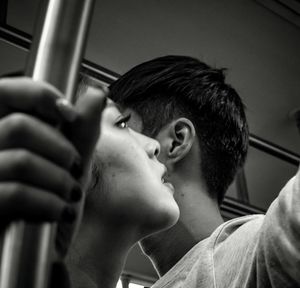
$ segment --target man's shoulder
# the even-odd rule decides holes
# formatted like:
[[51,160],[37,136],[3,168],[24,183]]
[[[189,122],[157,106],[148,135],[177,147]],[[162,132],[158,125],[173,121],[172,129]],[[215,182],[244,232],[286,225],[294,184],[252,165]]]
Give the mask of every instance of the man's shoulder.
[[[246,238],[246,231],[251,231],[252,234],[260,228],[264,215],[251,215],[229,220],[221,225],[207,238],[197,243],[178,263],[155,284],[152,288],[165,288],[170,287],[174,288],[185,287],[215,287],[213,283],[215,282],[215,256],[217,249],[225,243],[233,247],[237,244],[231,239],[235,238],[242,238],[244,234],[246,243],[250,237]],[[228,253],[229,258],[231,253]]]
[[261,228],[265,215],[261,214],[255,214],[253,215],[249,215],[232,219],[225,222],[216,229],[209,238],[212,241],[214,241],[214,248],[219,245],[223,244],[224,240],[226,242],[233,241],[237,239],[245,239],[246,240],[252,237],[256,237],[257,233]]
[[212,255],[214,271],[214,281],[216,284],[216,288],[221,282],[224,287],[228,287],[234,283],[239,287],[240,283],[243,283],[248,277],[256,258],[256,248],[260,237],[262,226],[266,215],[251,215],[234,219],[227,222],[217,231],[215,231],[214,239],[215,241]]

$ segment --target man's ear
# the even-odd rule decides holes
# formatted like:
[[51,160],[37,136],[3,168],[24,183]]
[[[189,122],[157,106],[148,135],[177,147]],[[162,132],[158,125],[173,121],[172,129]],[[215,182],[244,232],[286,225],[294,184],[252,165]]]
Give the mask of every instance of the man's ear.
[[[162,134],[157,136],[157,138],[164,147],[161,149],[164,150],[164,157],[168,158],[168,160],[174,163],[184,158],[189,152],[195,140],[196,133],[195,128],[192,122],[186,118],[179,118],[174,120],[163,129]],[[165,139],[159,139],[161,135]]]

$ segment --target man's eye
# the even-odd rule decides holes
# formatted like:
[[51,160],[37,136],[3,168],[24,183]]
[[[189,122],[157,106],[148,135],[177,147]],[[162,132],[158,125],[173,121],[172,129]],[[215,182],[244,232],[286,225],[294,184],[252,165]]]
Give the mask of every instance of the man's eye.
[[128,128],[128,121],[129,121],[131,117],[130,113],[129,115],[123,117],[116,122],[116,126],[122,129]]

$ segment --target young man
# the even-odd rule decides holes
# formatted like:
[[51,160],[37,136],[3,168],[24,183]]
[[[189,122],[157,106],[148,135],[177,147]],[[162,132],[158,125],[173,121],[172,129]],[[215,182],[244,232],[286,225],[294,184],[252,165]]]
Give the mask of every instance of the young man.
[[175,187],[175,198],[180,208],[181,215],[178,223],[167,231],[153,235],[141,241],[141,247],[150,258],[162,278],[152,287],[300,287],[300,277],[298,273],[300,266],[300,217],[299,173],[289,182],[268,210],[266,216],[256,215],[239,218],[224,223],[220,213],[219,206],[228,187],[233,180],[237,171],[243,164],[247,153],[248,141],[248,127],[245,116],[243,103],[234,89],[224,82],[223,70],[214,69],[196,59],[180,56],[166,56],[138,65],[124,75],[110,87],[110,97],[124,107],[125,112],[132,114],[129,126],[159,141],[161,145],[161,152],[159,158],[168,168],[168,179]]

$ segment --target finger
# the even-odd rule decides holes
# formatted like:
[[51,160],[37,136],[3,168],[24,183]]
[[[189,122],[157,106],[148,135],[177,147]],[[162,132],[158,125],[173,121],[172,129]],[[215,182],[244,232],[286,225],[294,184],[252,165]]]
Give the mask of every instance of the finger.
[[57,124],[61,122],[62,118],[56,106],[56,100],[64,96],[58,90],[49,84],[43,82],[33,81],[32,79],[24,77],[16,77],[12,78],[4,78],[0,79],[0,117],[2,117],[13,111],[25,112],[39,117],[52,124]]
[[80,166],[80,156],[72,143],[64,136],[58,130],[34,117],[20,113],[14,113],[0,119],[0,150],[18,148],[22,148],[30,151],[57,164],[58,165],[67,169],[73,169],[70,167],[76,167],[76,165]]
[[39,222],[50,221],[48,222],[58,221],[73,222],[76,217],[76,213],[73,207],[68,204],[59,197],[53,194],[48,191],[24,184],[15,182],[0,182],[0,218],[2,223],[9,222],[19,219],[32,222]]
[[49,161],[28,151],[19,149],[0,151],[0,181],[5,182],[9,181],[20,182],[50,191],[62,198],[69,201],[79,201],[82,196],[81,188],[77,181],[65,170]]
[[106,96],[107,92],[103,90],[89,87],[86,94],[81,97],[76,104],[76,108],[78,115],[77,119],[71,125],[67,126],[67,134],[69,138],[76,148],[82,157],[85,161],[87,162],[83,164],[89,164],[93,153],[94,148],[99,137],[100,131],[101,114],[106,105]]
[[61,98],[57,100],[56,101],[56,105],[60,113],[66,121],[73,122],[77,117],[78,116],[74,106],[66,99],[65,98]]

